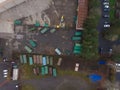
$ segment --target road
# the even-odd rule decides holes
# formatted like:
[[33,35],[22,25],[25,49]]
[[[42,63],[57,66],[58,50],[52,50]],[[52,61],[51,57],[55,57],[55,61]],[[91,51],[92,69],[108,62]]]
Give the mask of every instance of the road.
[[3,75],[3,70],[6,69],[8,70],[10,67],[11,66],[10,63],[6,62],[0,62],[0,90],[16,90],[15,84],[16,86],[17,82],[12,81],[6,79],[8,78],[4,78]]
[[104,18],[103,15],[105,14],[109,14],[109,12],[104,12],[103,9],[104,8],[103,4],[103,0],[99,0],[101,1],[101,17],[98,24],[97,29],[99,32],[99,47],[103,48],[103,52],[106,53],[107,53],[107,52],[110,47],[111,49],[114,43],[110,41],[106,40],[102,37],[102,32],[104,31],[104,27],[102,26],[104,26],[104,22],[107,21],[109,21],[109,18]]
[[[103,26],[105,21],[109,21],[109,18],[106,18],[102,17],[102,15],[107,14],[109,14],[109,12],[104,12],[103,9],[104,8],[103,4],[103,0],[99,0],[101,1],[101,12],[102,10],[101,16],[97,29],[99,32],[99,47],[103,48],[103,53],[108,53],[108,49],[112,48],[113,45],[117,45],[120,44],[120,43],[119,39],[118,41],[114,41],[113,43],[113,41],[105,40],[102,36],[102,31],[104,31],[104,27]],[[115,78],[116,76],[116,81],[119,81],[120,83],[120,79],[119,75],[120,77],[120,73],[116,73],[116,74]]]
[[110,47],[111,49],[113,45],[117,45],[120,44],[120,43],[119,39],[118,41],[111,41],[107,40],[102,37],[102,32],[104,31],[104,27],[103,26],[105,21],[110,21],[109,18],[104,18],[103,15],[105,14],[109,14],[109,12],[104,12],[103,9],[104,8],[103,4],[103,0],[99,0],[101,1],[101,17],[98,24],[97,29],[99,32],[99,47],[103,48],[104,49],[103,53],[104,52],[108,53],[107,52]]

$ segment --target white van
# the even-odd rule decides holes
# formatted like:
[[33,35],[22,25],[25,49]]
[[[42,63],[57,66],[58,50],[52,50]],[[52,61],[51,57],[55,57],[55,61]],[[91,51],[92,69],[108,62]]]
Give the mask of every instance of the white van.
[[79,63],[76,63],[75,66],[75,71],[78,71],[79,67]]
[[57,48],[56,47],[55,52],[59,55],[61,55],[62,54],[60,50]]

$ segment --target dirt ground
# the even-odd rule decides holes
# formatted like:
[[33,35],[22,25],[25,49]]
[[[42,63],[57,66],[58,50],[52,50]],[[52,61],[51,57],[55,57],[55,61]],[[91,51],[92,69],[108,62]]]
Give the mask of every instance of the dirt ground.
[[[27,28],[34,27],[34,26],[25,22],[27,17],[21,19],[19,19],[23,21],[23,25],[19,26],[15,26],[14,30],[15,32],[15,39],[12,40],[13,47],[12,48],[20,53],[20,52],[25,53],[24,46],[27,45],[31,48],[33,49],[33,53],[45,54],[56,55],[55,50],[55,48],[59,48],[62,53],[62,55],[72,54],[72,50],[74,45],[73,40],[72,42],[71,38],[74,34],[75,30],[73,27],[74,27],[74,17],[76,14],[76,12],[77,0],[76,1],[72,0],[53,0],[53,1],[49,8],[43,11],[41,15],[42,21],[46,20],[44,19],[46,18],[48,22],[50,28],[56,25],[59,25],[61,16],[65,16],[64,17],[66,28],[62,29],[56,29],[56,32],[54,33],[50,33],[49,30],[45,34],[41,34],[39,30],[39,29],[35,31],[29,32]],[[31,39],[37,42],[37,47],[33,48],[28,43]],[[41,19],[39,18],[35,19],[39,21]],[[20,39],[16,38],[18,37],[22,37]],[[40,24],[41,25],[42,25],[41,21]],[[33,19],[32,17],[31,20]],[[36,14],[37,16],[37,13]]]

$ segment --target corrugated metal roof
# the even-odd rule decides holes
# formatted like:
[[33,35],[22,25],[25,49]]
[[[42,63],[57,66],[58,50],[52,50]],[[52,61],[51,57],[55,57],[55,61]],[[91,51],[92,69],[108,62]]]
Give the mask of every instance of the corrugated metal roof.
[[83,27],[84,20],[86,19],[88,11],[88,0],[78,0],[78,14],[76,26],[76,29],[82,29]]

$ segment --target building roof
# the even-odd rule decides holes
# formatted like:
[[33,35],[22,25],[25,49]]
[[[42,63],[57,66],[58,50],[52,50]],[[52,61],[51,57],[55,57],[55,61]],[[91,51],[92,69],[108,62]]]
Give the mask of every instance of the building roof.
[[77,18],[76,29],[81,30],[79,29],[83,29],[83,24],[85,19],[86,19],[88,11],[88,0],[78,0],[78,13]]
[[25,2],[27,0],[0,0],[0,13],[1,13],[15,6],[20,4],[21,3]]

